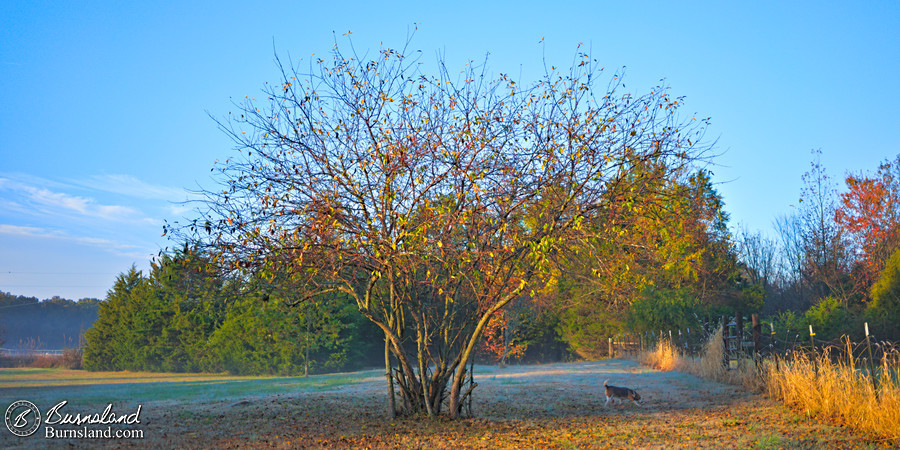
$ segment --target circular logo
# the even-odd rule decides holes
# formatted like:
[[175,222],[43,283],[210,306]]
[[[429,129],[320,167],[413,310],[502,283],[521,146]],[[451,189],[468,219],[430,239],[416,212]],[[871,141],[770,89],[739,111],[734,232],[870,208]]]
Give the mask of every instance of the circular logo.
[[6,411],[5,416],[5,423],[7,428],[14,434],[18,436],[25,437],[32,435],[37,431],[41,423],[41,417],[39,409],[30,401],[20,400],[11,404]]

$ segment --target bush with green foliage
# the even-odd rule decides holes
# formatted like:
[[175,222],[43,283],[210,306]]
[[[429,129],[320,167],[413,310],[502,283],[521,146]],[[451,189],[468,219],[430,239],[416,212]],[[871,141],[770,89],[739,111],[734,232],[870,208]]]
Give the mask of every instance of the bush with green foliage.
[[861,337],[863,330],[857,319],[858,315],[835,297],[825,297],[812,306],[805,314],[806,321],[812,326],[817,338],[821,340],[831,340],[839,338],[844,335],[857,339]]
[[685,330],[689,328],[699,326],[699,317],[706,316],[706,311],[699,303],[694,295],[685,289],[664,289],[648,288],[633,303],[628,312],[626,321],[629,329],[639,333],[653,331],[680,329]]
[[808,329],[809,323],[805,315],[799,314],[794,311],[780,311],[771,318],[771,325],[774,329],[776,333],[776,338],[784,342],[797,342],[804,336],[809,336],[802,333],[808,333]]
[[597,359],[608,356],[608,348],[607,341],[608,337],[623,332],[621,314],[604,308],[591,308],[584,304],[580,304],[562,311],[559,317],[559,324],[557,329],[561,339],[568,343],[570,351],[585,359]]
[[900,249],[897,249],[891,256],[880,275],[879,280],[871,287],[871,301],[868,305],[865,314],[874,332],[887,339],[896,340],[900,339],[900,301]]

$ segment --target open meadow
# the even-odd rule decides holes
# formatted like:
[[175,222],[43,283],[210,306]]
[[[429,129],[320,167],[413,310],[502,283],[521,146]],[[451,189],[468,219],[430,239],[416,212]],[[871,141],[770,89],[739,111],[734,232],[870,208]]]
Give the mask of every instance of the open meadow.
[[[0,402],[3,409],[16,400],[31,400],[49,420],[48,410],[63,400],[68,402],[60,411],[73,415],[100,414],[111,402],[114,414],[134,414],[140,405],[139,424],[87,425],[96,428],[128,429],[132,436],[140,429],[141,439],[47,437],[46,423],[30,437],[16,437],[4,428],[0,434],[0,448],[129,446],[150,447],[200,447],[489,448],[556,447],[669,448],[860,448],[888,446],[892,444],[792,412],[776,400],[679,372],[659,372],[625,359],[604,361],[508,367],[476,366],[476,393],[473,404],[474,417],[457,421],[422,417],[389,420],[386,416],[386,388],[381,370],[303,377],[273,378],[186,374],[155,374],[122,372],[94,373],[56,369],[0,369]],[[611,384],[633,387],[642,395],[642,406],[620,401],[605,409],[602,385],[607,378]],[[64,428],[80,429],[86,426],[56,425],[55,433]]]

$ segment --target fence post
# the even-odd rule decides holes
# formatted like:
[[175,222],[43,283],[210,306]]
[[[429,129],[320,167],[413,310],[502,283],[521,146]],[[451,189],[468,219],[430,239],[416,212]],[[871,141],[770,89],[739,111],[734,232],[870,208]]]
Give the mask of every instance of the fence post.
[[759,355],[761,351],[761,341],[760,343],[761,325],[758,312],[751,315],[752,325],[752,331],[754,350],[755,354]]
[[610,359],[614,358],[614,352],[612,340],[612,337],[611,337],[609,338],[608,339],[608,345],[609,357]]
[[625,338],[625,349],[626,353],[631,354],[635,353],[634,352],[634,344],[633,333],[629,332],[629,333],[625,335],[624,340]]
[[815,353],[815,347],[814,338],[815,334],[813,330],[812,325],[809,325],[810,339],[811,344],[812,348],[812,359],[813,357],[815,375],[817,376],[818,372],[817,363],[818,363],[816,354]]
[[723,315],[721,318],[721,322],[723,333],[723,344],[724,350],[723,355],[723,364],[726,369],[730,368],[729,364],[728,345],[728,338],[729,332],[727,324],[727,318]]
[[875,370],[874,363],[873,353],[872,353],[870,340],[869,333],[868,324],[869,323],[865,322],[865,328],[866,342],[868,350],[869,358],[870,375],[872,380],[873,388],[877,400],[878,389]]
[[686,353],[693,358],[693,352],[691,348],[691,339],[690,328],[687,328],[685,338],[685,345],[684,343]]
[[738,359],[743,353],[743,331],[744,327],[742,312],[736,312],[737,346],[737,351]]
[[760,364],[759,365],[760,357],[760,334],[761,326],[758,313],[751,313],[752,330],[751,328],[752,336],[752,341],[753,347],[752,356],[758,377],[761,373]]
[[774,323],[770,322],[771,333],[770,336],[770,351],[775,359],[776,367],[776,371],[780,371],[780,367],[779,358],[778,354],[775,348],[775,343],[776,333],[774,327]]

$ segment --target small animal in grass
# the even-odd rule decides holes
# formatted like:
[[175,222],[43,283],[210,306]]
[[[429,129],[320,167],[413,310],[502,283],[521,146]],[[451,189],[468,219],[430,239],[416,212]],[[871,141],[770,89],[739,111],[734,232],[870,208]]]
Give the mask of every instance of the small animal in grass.
[[610,402],[614,397],[630,400],[640,407],[639,401],[641,397],[637,392],[629,388],[613,386],[608,384],[608,379],[604,383],[606,399],[607,399],[604,407],[608,406]]

